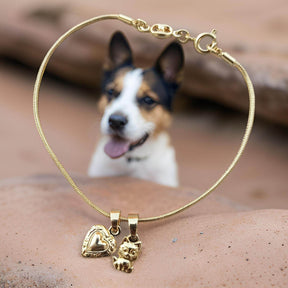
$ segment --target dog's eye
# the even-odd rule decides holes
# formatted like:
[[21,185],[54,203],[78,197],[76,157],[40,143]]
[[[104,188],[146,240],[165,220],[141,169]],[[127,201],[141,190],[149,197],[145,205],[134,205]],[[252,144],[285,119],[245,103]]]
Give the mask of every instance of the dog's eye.
[[151,97],[147,96],[146,95],[143,99],[143,102],[148,105],[152,105],[156,103]]
[[109,88],[111,89],[107,89],[105,92],[107,96],[109,101],[111,101],[113,99],[118,97],[120,93],[113,88]]
[[150,109],[155,107],[158,103],[158,102],[154,100],[154,99],[149,96],[145,95],[147,96],[145,96],[139,99],[139,104],[142,105],[143,105]]

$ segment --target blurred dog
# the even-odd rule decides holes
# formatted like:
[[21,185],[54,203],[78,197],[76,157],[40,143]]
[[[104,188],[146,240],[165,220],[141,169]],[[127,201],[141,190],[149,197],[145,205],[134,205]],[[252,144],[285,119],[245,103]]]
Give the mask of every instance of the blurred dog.
[[103,116],[101,122],[101,131],[103,136],[98,145],[92,158],[88,172],[89,176],[95,177],[126,175],[156,182],[164,185],[173,186],[178,186],[177,166],[174,149],[171,145],[169,136],[166,130],[170,126],[171,120],[172,101],[179,86],[184,62],[184,54],[180,44],[173,42],[164,49],[153,67],[148,69],[137,68],[133,65],[132,52],[128,42],[122,32],[116,32],[111,39],[109,47],[109,57],[104,66],[104,75],[102,85],[102,95],[98,105]]

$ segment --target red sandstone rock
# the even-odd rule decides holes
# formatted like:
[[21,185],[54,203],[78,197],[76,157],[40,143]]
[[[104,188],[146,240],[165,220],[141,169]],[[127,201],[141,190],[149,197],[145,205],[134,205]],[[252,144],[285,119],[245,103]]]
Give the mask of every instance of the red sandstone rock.
[[[141,238],[144,243],[143,253],[135,265],[135,272],[127,277],[113,270],[110,259],[100,259],[92,265],[80,256],[80,246],[87,229],[96,222],[108,225],[108,221],[89,208],[60,178],[44,177],[38,178],[1,181],[0,190],[0,283],[9,287],[70,287],[87,287],[94,284],[105,287],[107,279],[119,287],[119,283],[134,282],[138,288],[144,283],[148,286],[204,286],[253,287],[257,284],[262,287],[287,287],[287,210],[273,210],[238,212],[238,205],[214,194],[183,214],[159,223],[141,224]],[[195,24],[192,31],[196,34],[213,27],[219,28],[219,37],[227,49],[249,68],[259,92],[258,101],[259,113],[264,113],[273,120],[286,123],[287,100],[285,55],[286,39],[283,35],[286,20],[280,14],[285,13],[284,4],[273,2],[274,7],[261,14],[271,3],[267,2],[256,8],[258,2],[243,2],[245,21],[236,16],[239,5],[233,14],[230,7],[225,6],[226,18],[221,20],[224,5],[211,6],[205,17],[193,6],[194,15],[186,18],[182,16],[192,10],[178,3],[183,11],[175,14],[176,9],[166,9],[166,15],[159,13],[162,1],[153,2],[153,14],[144,11],[150,4],[145,1],[141,9],[130,5],[125,12],[115,4],[115,10],[154,22],[172,23],[174,28],[181,23],[188,28]],[[108,11],[105,3],[98,4],[99,10],[76,8],[77,12],[67,9],[60,16],[57,1],[49,2],[43,12],[38,10],[28,22],[23,15],[28,15],[38,5],[25,1],[10,3],[0,8],[0,52],[36,67],[48,48],[61,33],[79,21]],[[32,122],[30,97],[32,82],[14,75],[18,85],[1,70],[2,103],[1,108],[1,163],[1,177],[38,171],[56,171],[44,151]],[[255,207],[270,206],[284,207],[286,197],[285,170],[286,149],[280,145],[281,137],[273,140],[261,133],[261,127],[256,132],[243,159],[231,178],[221,186],[220,192],[231,196]],[[219,140],[216,136],[221,125],[210,127],[207,122],[195,125],[202,117],[193,119],[193,135],[184,143],[180,141],[190,128],[190,123],[178,119],[173,139],[179,151],[181,178],[186,183],[206,186],[217,177],[236,145],[239,129],[222,134]],[[67,101],[68,95],[56,101],[42,97],[41,113],[46,111],[45,127],[58,155],[66,161],[68,168],[85,170],[90,154],[79,150],[85,146],[88,133],[94,134],[97,129],[87,127],[96,117],[93,110],[79,102]],[[130,195],[129,199],[137,201],[138,211],[150,214],[182,204],[198,193],[187,189],[173,190],[130,179],[95,180],[91,182],[84,178],[79,181],[100,206],[109,209],[112,204],[128,213],[128,201],[121,200],[128,190],[134,193],[145,191],[144,198]],[[113,23],[104,27],[110,31],[106,34],[91,28],[78,35],[78,39],[65,44],[68,50],[58,51],[49,71],[73,81],[79,80],[84,85],[92,85],[105,52],[103,48],[115,28]],[[218,98],[218,90],[228,105],[244,105],[246,96],[230,74],[230,69],[222,68],[193,53],[191,73],[196,80],[187,80],[183,91],[191,90],[199,96]],[[139,61],[143,62],[141,51],[153,48],[157,50],[165,43],[137,33],[129,33]],[[59,123],[61,113],[51,113],[56,106],[67,114],[81,116],[81,121]],[[68,92],[49,87],[45,92],[49,96]],[[229,91],[240,96],[236,104],[232,103]],[[50,5],[57,8],[55,13],[44,13]],[[232,81],[229,89],[223,85],[230,76]],[[210,78],[211,88],[206,83],[207,72]],[[236,42],[249,43],[249,45],[240,47]],[[241,25],[242,33],[233,33]],[[218,77],[219,84],[212,82],[212,78]],[[99,271],[103,276],[103,281],[98,280]],[[79,127],[77,134],[70,126]],[[192,69],[199,66],[197,73]],[[152,198],[153,206],[148,204]],[[207,134],[201,132],[207,128]]]
[[[123,287],[132,283],[136,287],[228,287],[287,287],[288,232],[287,228],[288,214],[287,210],[264,210],[240,212],[232,205],[210,196],[185,212],[166,220],[139,225],[139,235],[143,243],[142,253],[134,265],[134,272],[129,275],[114,270],[111,258],[89,259],[81,257],[81,247],[86,231],[94,224],[101,223],[108,226],[109,222],[86,204],[81,199],[62,178],[51,176],[40,176],[36,177],[2,181],[0,185],[0,233],[1,237],[0,256],[0,282],[3,287],[108,287],[114,286]],[[90,180],[83,178],[75,179],[88,196],[103,209],[121,208],[124,214],[128,212],[140,212],[140,216],[156,215],[177,207],[197,196],[197,192],[190,189],[173,189],[142,181],[118,177],[120,178]],[[126,223],[122,223],[122,233],[118,240],[128,233]]]
[[[185,1],[172,5],[162,1],[147,1],[134,3],[128,1],[113,3],[112,11],[109,3],[94,3],[82,1],[80,7],[77,1],[62,2],[53,1],[48,4],[37,4],[30,0],[26,0],[16,4],[10,2],[2,7],[0,14],[0,55],[7,56],[34,67],[38,67],[47,50],[60,35],[74,25],[93,16],[115,11],[125,13],[130,16],[144,18],[150,23],[162,22],[171,24],[175,29],[186,27],[194,35],[212,28],[218,28],[219,46],[237,58],[247,69],[250,74],[255,86],[257,98],[257,114],[278,123],[288,124],[288,88],[287,51],[287,37],[282,37],[288,26],[287,20],[287,3],[280,0],[267,2],[259,1],[241,1],[241,5],[224,1],[209,3],[209,10],[206,2],[198,2],[197,5],[187,4]],[[82,85],[95,87],[99,84],[101,73],[101,64],[106,53],[106,47],[110,36],[117,29],[125,30],[133,47],[139,63],[151,63],[164,45],[163,41],[152,39],[151,35],[142,35],[131,28],[118,22],[103,22],[78,33],[65,42],[55,55],[49,66],[49,71],[56,75]],[[247,94],[245,86],[239,75],[225,63],[213,58],[199,55],[193,52],[193,47],[186,47],[186,70],[182,92],[192,97],[205,98],[233,107],[247,110]]]

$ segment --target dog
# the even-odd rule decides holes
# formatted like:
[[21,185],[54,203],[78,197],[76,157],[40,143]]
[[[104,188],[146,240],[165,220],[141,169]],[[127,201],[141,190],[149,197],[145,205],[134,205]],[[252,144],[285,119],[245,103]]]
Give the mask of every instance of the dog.
[[181,81],[184,61],[184,55],[182,47],[179,43],[173,42],[165,48],[156,61],[155,65],[148,69],[141,69],[134,66],[131,48],[125,36],[120,32],[115,32],[110,41],[108,58],[104,65],[104,73],[102,83],[102,93],[98,105],[102,117],[101,122],[101,131],[103,136],[100,140],[92,157],[88,172],[89,177],[97,177],[126,175],[155,182],[164,185],[174,187],[178,186],[178,175],[175,151],[171,144],[167,129],[171,123],[172,103]]
[[133,262],[138,258],[140,251],[142,242],[138,240],[134,242],[130,241],[129,237],[125,237],[122,241],[118,251],[118,258],[115,256],[113,256],[113,265],[117,270],[122,271],[127,273],[131,273],[133,270]]

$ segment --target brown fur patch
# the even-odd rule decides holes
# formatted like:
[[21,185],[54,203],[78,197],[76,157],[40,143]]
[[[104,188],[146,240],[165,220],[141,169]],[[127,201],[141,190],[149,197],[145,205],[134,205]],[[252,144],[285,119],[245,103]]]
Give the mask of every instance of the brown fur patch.
[[105,94],[102,94],[98,102],[97,107],[100,114],[103,115],[106,108],[108,104],[108,100]]
[[[107,84],[108,85],[104,88],[107,89],[114,89],[117,91],[121,92],[123,88],[124,76],[125,78],[126,73],[130,71],[132,69],[130,68],[123,68],[117,73],[116,74],[114,80]],[[103,115],[106,108],[109,104],[110,104],[106,95],[104,94],[102,94],[98,102],[98,105],[97,105],[99,113],[102,115]]]
[[114,79],[114,81],[110,82],[107,86],[107,88],[113,88],[118,91],[122,91],[123,87],[124,78],[126,74],[130,69],[121,69],[120,71],[116,73],[116,75]]
[[153,134],[153,136],[157,136],[160,132],[162,132],[168,128],[171,124],[172,120],[171,113],[164,109],[161,105],[157,105],[156,107],[149,111],[145,109],[140,109],[140,112],[142,116],[146,121],[153,122],[155,125],[155,130]]
[[[140,107],[140,112],[142,116],[146,121],[153,122],[155,125],[155,130],[153,136],[157,136],[158,134],[164,130],[165,130],[171,125],[172,119],[171,113],[168,111],[162,106],[158,104],[157,106],[150,110],[148,110],[142,107]],[[146,95],[150,97],[157,102],[159,102],[159,96],[153,91],[151,89],[150,84],[145,81],[143,81],[139,90],[137,97],[140,98]]]
[[151,88],[148,83],[145,82],[147,81],[143,81],[141,85],[137,94],[137,97],[140,98],[144,96],[145,95],[149,96],[150,97],[157,102],[159,102],[159,96],[155,92],[151,90]]

